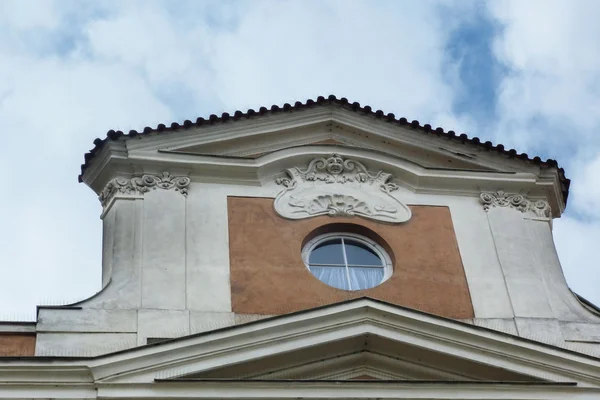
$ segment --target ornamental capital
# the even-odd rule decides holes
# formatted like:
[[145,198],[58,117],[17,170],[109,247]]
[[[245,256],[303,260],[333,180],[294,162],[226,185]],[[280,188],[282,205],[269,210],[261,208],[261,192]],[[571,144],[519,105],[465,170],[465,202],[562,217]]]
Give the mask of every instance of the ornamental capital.
[[99,200],[104,208],[114,196],[121,194],[127,196],[142,195],[152,190],[160,189],[165,190],[174,190],[179,192],[186,197],[191,178],[183,176],[173,176],[168,172],[163,172],[157,175],[149,174],[145,174],[140,177],[124,178],[126,177],[117,177],[110,180],[99,195]]
[[485,211],[489,211],[490,208],[497,207],[509,207],[524,213],[528,211],[541,218],[551,218],[551,208],[546,200],[530,200],[521,194],[509,194],[501,190],[494,192],[485,192],[480,194],[480,200]]

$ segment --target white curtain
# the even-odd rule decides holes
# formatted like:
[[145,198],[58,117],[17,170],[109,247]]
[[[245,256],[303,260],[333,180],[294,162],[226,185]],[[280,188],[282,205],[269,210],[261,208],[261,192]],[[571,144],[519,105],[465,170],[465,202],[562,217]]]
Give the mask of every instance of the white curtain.
[[384,276],[384,272],[383,268],[369,268],[353,267],[349,267],[349,273],[351,286],[352,290],[367,289],[378,285],[382,281]]
[[345,267],[324,267],[310,266],[310,270],[316,278],[329,285],[340,289],[349,290],[348,281],[346,274]]

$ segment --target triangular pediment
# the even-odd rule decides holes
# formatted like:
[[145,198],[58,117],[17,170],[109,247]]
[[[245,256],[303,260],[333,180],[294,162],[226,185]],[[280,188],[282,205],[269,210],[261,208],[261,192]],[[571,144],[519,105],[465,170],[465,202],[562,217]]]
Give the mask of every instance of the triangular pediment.
[[96,362],[93,371],[97,381],[113,384],[176,381],[201,382],[236,381],[345,381],[360,382],[384,380],[392,381],[497,382],[520,382],[525,384],[578,382],[590,385],[600,384],[600,377],[589,371],[600,371],[600,360],[594,360],[560,349],[524,340],[517,337],[438,317],[369,299],[360,299],[311,310],[270,318],[242,325],[155,344],[103,357]]
[[335,153],[360,159],[378,168],[385,165],[402,186],[413,192],[454,194],[479,196],[482,191],[495,191],[500,188],[506,192],[523,193],[532,198],[548,199],[554,216],[559,216],[564,208],[568,182],[553,160],[546,161],[497,146],[466,135],[424,125],[388,114],[341,99],[329,98],[281,107],[261,108],[258,112],[251,110],[245,113],[237,111],[232,115],[225,113],[220,117],[212,115],[207,119],[200,118],[194,123],[188,120],[181,125],[174,123],[169,127],[159,123],[155,130],[147,126],[142,133],[131,131],[128,135],[110,130],[106,140],[95,140],[95,147],[87,155],[79,179],[100,194],[111,180],[121,176],[136,176],[168,172],[175,176],[186,176],[195,181],[264,186],[284,169],[318,156]]
[[390,132],[378,130],[365,130],[366,127],[358,127],[338,116],[331,116],[328,120],[316,123],[308,120],[304,123],[297,123],[289,127],[283,123],[279,128],[253,132],[240,132],[218,135],[208,138],[203,135],[197,135],[196,140],[182,140],[178,138],[169,143],[164,143],[156,149],[164,153],[248,159],[256,159],[275,152],[291,148],[308,147],[341,147],[361,149],[367,149],[407,160],[425,168],[454,169],[462,169],[484,171],[499,171],[501,167],[486,164],[476,156],[476,152],[465,149],[454,151],[443,141],[434,144],[427,141],[414,141],[414,133],[404,128],[397,128],[398,132]]
[[543,379],[507,370],[483,363],[416,346],[410,343],[400,342],[366,334],[349,339],[337,342],[316,345],[309,348],[280,354],[251,361],[184,376],[177,378],[192,379],[236,379],[259,380],[384,380],[477,381],[541,382]]
[[395,400],[402,399],[581,399],[590,400],[600,398],[600,359],[479,327],[366,298],[354,300],[162,342],[92,358],[20,358],[3,360],[0,364],[0,397],[21,398],[41,397],[48,398],[157,399],[253,400],[260,399],[284,400],[338,398]]
[[383,120],[338,107],[321,107],[292,113],[284,113],[221,123],[192,126],[176,132],[150,132],[134,140],[111,141],[96,157],[103,159],[87,167],[83,180],[100,195],[111,180],[119,176],[138,176],[144,173],[154,174],[168,172],[173,176],[187,176],[194,181],[266,186],[274,183],[289,167],[306,166],[313,158],[336,154],[361,161],[370,171],[382,170],[392,175],[395,183],[411,192],[450,194],[478,196],[484,191],[496,191],[500,187],[507,193],[525,193],[532,198],[548,198],[552,211],[559,215],[564,206],[556,191],[556,171],[543,171],[533,163],[526,163],[479,146],[413,127],[409,124],[392,124]]

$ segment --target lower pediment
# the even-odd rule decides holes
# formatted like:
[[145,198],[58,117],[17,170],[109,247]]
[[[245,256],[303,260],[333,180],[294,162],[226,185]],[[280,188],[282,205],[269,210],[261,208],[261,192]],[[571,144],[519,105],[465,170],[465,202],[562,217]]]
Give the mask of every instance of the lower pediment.
[[193,335],[92,358],[20,359],[5,360],[0,366],[0,398],[177,399],[264,399],[283,400],[341,398],[364,399],[528,399],[571,399],[594,400],[600,398],[600,360],[556,347],[369,299],[363,298],[350,301]]
[[[124,389],[132,392],[125,397],[137,396],[136,390],[172,398],[188,394],[196,398],[238,398],[257,397],[297,398],[295,390],[300,382],[307,389],[305,398],[317,396],[321,387],[329,390],[338,384],[353,398],[365,398],[367,387],[381,390],[381,398],[393,396],[416,385],[428,393],[437,393],[433,385],[462,385],[467,390],[500,384],[522,387],[552,385],[576,385],[583,388],[600,388],[600,360],[471,325],[366,298],[354,300],[157,343],[90,359],[57,361],[53,364],[33,365],[36,375],[27,375],[43,382],[51,382],[56,368],[88,368],[89,374],[71,383],[93,384],[105,398],[122,395]],[[15,380],[15,369],[7,365],[5,379]],[[275,391],[265,393],[264,388],[272,386]],[[0,384],[4,378],[0,367]]]
[[323,380],[327,381],[350,380],[421,381],[445,381],[468,382],[476,381],[539,382],[546,381],[540,378],[452,355],[430,348],[424,348],[410,343],[397,341],[375,335],[366,334],[338,341],[314,345],[310,347],[265,357],[259,357],[254,360],[192,374],[187,374],[175,378],[209,380],[214,379],[263,380]]

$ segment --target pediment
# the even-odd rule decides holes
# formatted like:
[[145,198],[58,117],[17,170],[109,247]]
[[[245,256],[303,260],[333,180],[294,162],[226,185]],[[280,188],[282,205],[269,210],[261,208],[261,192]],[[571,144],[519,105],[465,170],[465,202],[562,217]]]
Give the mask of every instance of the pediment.
[[178,377],[175,379],[197,379],[201,380],[220,379],[264,380],[370,380],[428,381],[454,381],[467,382],[472,381],[543,382],[541,378],[506,370],[495,366],[445,354],[440,352],[372,335],[366,334],[337,342],[316,345],[309,348],[270,356],[247,362]]
[[131,177],[168,172],[173,176],[189,177],[192,181],[218,183],[269,186],[289,168],[306,165],[312,159],[333,154],[351,157],[364,163],[369,170],[381,170],[392,174],[397,184],[414,193],[434,193],[479,196],[482,191],[494,191],[501,189],[509,193],[522,193],[532,198],[547,199],[555,216],[559,216],[564,206],[558,190],[557,171],[543,170],[533,163],[525,163],[488,150],[481,146],[473,146],[429,132],[368,117],[349,110],[325,107],[306,110],[298,113],[280,114],[216,124],[205,124],[175,132],[153,132],[143,136],[120,141],[110,141],[95,158],[95,162],[87,168],[83,180],[100,195],[112,180],[122,176]]
[[250,400],[263,399],[284,400],[337,398],[368,399],[524,399],[600,399],[600,359],[503,333],[366,298],[354,300],[291,314],[283,315],[91,358],[54,357],[8,358],[0,362],[0,398],[32,398],[173,399]]
[[446,148],[444,142],[438,143],[436,147],[425,144],[408,143],[402,140],[402,135],[390,136],[376,130],[366,131],[332,118],[318,123],[289,127],[283,126],[279,129],[253,133],[241,132],[208,139],[199,134],[196,141],[185,140],[185,144],[176,143],[165,143],[158,147],[158,151],[178,154],[249,159],[256,159],[281,150],[302,147],[330,147],[332,152],[339,148],[367,149],[407,160],[425,168],[460,169],[483,171],[500,170],[496,167],[483,164],[476,156],[463,149],[461,153]]
[[531,342],[506,334],[364,298],[315,309],[266,319],[242,325],[172,340],[105,356],[95,362],[92,371],[97,382],[108,384],[148,384],[167,381],[208,382],[233,381],[237,382],[316,381],[383,381],[499,382],[533,384],[553,382],[563,384],[576,382],[588,386],[600,386],[600,360],[594,359],[549,346]]

